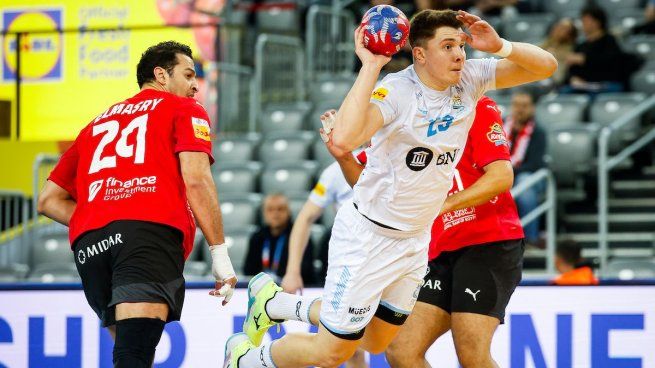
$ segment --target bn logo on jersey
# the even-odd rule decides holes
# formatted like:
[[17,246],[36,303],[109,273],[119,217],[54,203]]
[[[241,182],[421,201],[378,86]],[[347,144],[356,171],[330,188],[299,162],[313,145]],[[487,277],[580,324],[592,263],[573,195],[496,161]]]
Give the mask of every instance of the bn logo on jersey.
[[406,163],[408,168],[414,171],[420,171],[426,168],[431,162],[433,158],[434,154],[430,149],[422,147],[416,147],[409,151],[406,157]]

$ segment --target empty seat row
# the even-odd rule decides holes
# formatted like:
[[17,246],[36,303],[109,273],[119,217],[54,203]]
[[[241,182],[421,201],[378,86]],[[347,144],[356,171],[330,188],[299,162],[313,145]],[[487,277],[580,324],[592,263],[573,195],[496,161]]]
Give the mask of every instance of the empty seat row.
[[318,132],[297,131],[295,132],[284,132],[270,133],[261,142],[255,138],[242,137],[219,139],[214,148],[214,156],[219,166],[227,164],[235,164],[257,160],[265,164],[286,161],[303,161],[313,158],[318,161],[321,167],[325,167],[334,161],[319,136]]
[[261,164],[257,162],[231,164],[227,164],[219,166],[214,174],[214,180],[220,194],[229,193],[243,193],[256,192],[260,191],[264,193],[271,193],[275,192],[286,193],[306,192],[312,189],[319,166],[315,161],[299,161],[287,163],[289,162],[272,163],[268,165],[263,169]]

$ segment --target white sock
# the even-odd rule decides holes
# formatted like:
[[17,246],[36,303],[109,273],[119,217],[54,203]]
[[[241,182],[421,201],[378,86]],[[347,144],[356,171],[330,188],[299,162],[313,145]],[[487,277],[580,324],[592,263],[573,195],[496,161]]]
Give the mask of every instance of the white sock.
[[269,342],[264,344],[263,343],[260,347],[256,347],[248,351],[239,361],[239,366],[246,368],[277,368],[272,359],[271,352],[271,346],[273,342]]
[[266,311],[270,318],[276,320],[296,320],[312,324],[311,323],[309,316],[310,309],[313,303],[320,298],[312,298],[304,297],[299,295],[286,293],[282,292],[278,292],[273,298],[266,303]]

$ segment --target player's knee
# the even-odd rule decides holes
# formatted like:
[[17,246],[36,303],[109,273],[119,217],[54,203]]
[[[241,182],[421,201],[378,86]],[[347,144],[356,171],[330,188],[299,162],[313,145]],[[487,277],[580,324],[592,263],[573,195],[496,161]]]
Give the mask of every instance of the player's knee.
[[352,356],[353,352],[345,349],[340,349],[328,347],[320,354],[318,366],[322,367],[327,368],[337,367],[342,364],[346,361]]
[[416,354],[410,349],[406,349],[400,346],[392,344],[386,350],[385,355],[391,367],[395,368],[414,367],[417,361],[421,360],[421,357]]
[[482,349],[479,347],[468,345],[470,346],[461,347],[457,349],[457,354],[460,365],[464,368],[468,368],[480,366],[482,362],[488,362],[491,358],[489,350]]
[[116,322],[116,339],[113,352],[113,362],[115,367],[121,368],[125,367],[134,368],[150,368],[153,362],[156,348],[159,342],[164,328],[165,322],[159,319],[145,318],[130,318],[122,320]]

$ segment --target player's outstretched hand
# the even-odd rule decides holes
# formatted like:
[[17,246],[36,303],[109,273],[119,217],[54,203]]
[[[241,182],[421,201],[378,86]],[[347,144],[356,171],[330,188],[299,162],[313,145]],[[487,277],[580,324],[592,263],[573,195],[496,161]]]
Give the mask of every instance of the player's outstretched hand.
[[336,147],[333,143],[332,136],[334,127],[334,123],[336,119],[336,110],[328,110],[321,115],[320,119],[323,127],[319,131],[321,137],[331,155],[337,159],[345,156],[351,154],[349,151],[345,151]]
[[356,28],[354,32],[355,52],[359,58],[363,65],[373,65],[380,69],[389,62],[392,58],[382,55],[378,55],[373,53],[364,46],[364,31],[360,24],[360,26]]
[[214,290],[209,292],[210,295],[223,298],[222,305],[225,306],[230,300],[233,294],[237,282],[237,278],[234,271],[231,261],[229,257],[226,244],[210,246],[210,253],[212,257],[212,273],[216,281]]
[[463,33],[463,37],[470,46],[477,50],[489,53],[494,53],[500,50],[503,44],[501,38],[491,25],[477,16],[461,10],[458,12],[457,19],[463,22],[464,27],[470,34]]
[[304,287],[302,276],[298,273],[286,273],[283,278],[281,284],[282,289],[287,293],[294,294],[298,293],[302,295],[302,291]]

